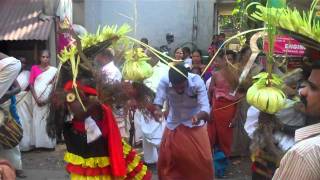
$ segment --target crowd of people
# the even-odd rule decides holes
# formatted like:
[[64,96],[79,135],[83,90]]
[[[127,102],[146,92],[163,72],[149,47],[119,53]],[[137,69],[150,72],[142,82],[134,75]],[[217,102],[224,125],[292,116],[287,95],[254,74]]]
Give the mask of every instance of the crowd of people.
[[[0,153],[0,157],[10,161],[15,169],[18,177],[25,177],[22,168],[21,154],[20,151],[29,151],[36,148],[39,149],[54,150],[56,143],[56,141],[48,137],[46,130],[46,120],[49,114],[50,99],[57,70],[56,68],[50,65],[50,54],[48,50],[44,50],[40,53],[39,64],[33,65],[30,70],[25,57],[19,57],[18,59],[1,54],[3,59],[0,63],[7,63],[2,66],[1,74],[3,74],[3,81],[1,81],[7,85],[2,91],[3,93],[1,99],[1,110],[10,112],[8,119],[3,119],[3,127],[8,120],[13,119],[22,127],[23,132],[21,142],[11,149],[1,148]],[[15,62],[15,63],[18,68],[14,69],[9,67]],[[14,82],[10,84],[11,80]]]
[[[112,107],[99,101],[97,91],[90,81],[84,77],[77,79],[77,88],[71,80],[63,85],[63,94],[59,95],[63,102],[53,102],[52,98],[60,93],[55,92],[57,69],[50,65],[50,54],[48,50],[41,51],[38,64],[28,68],[27,59],[23,57],[15,58],[0,53],[0,110],[10,112],[10,118],[23,128],[22,140],[10,148],[0,147],[0,158],[1,176],[13,180],[16,173],[17,177],[26,177],[22,171],[21,152],[35,149],[54,150],[57,141],[48,132],[47,120],[50,116],[51,106],[65,106],[69,116],[63,119],[63,135],[67,148],[65,159],[71,179],[85,179],[87,175],[96,178],[108,178],[125,177],[133,179],[151,179],[151,175],[144,163],[149,166],[157,164],[159,179],[211,179],[215,177],[224,177],[232,156],[248,155],[249,143],[251,138],[252,175],[253,179],[319,179],[319,132],[320,82],[319,61],[315,60],[308,75],[287,83],[288,89],[288,101],[299,92],[306,109],[291,107],[289,114],[287,109],[280,112],[277,117],[282,124],[278,127],[275,120],[272,125],[261,124],[260,119],[266,118],[256,109],[246,103],[245,94],[252,82],[249,77],[240,84],[239,78],[251,54],[250,47],[244,47],[238,53],[222,46],[226,35],[222,33],[213,37],[207,53],[212,57],[221,48],[210,67],[206,68],[201,50],[179,47],[175,49],[171,68],[152,55],[149,63],[153,66],[154,74],[143,82],[155,95],[152,107],[148,115],[136,109],[133,117],[135,129],[135,141],[142,140],[143,162],[133,148],[127,144],[130,123],[124,108],[120,103]],[[106,84],[114,84],[124,82],[120,69],[115,62],[115,54],[111,48],[105,48],[96,55],[94,60]],[[266,69],[265,54],[259,54],[249,74],[251,78]],[[271,137],[266,137],[265,125],[271,128]],[[148,39],[144,38],[140,40],[148,45]],[[274,67],[275,72],[281,73],[278,67]],[[150,55],[147,48],[143,48],[146,54]],[[298,80],[303,83],[295,85]],[[291,121],[285,121],[291,116]]]

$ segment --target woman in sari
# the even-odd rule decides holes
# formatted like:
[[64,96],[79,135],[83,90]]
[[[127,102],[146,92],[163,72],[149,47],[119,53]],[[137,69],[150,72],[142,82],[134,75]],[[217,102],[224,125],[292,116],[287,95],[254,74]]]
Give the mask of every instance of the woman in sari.
[[38,148],[43,148],[54,149],[56,144],[56,139],[50,139],[46,131],[46,126],[50,108],[49,107],[49,102],[51,93],[54,85],[53,84],[57,70],[57,69],[49,64],[50,54],[48,50],[44,50],[41,52],[40,63],[41,64],[32,66],[30,74],[29,85],[30,83],[30,90],[32,94],[33,98],[32,105],[33,103],[33,114],[32,127],[31,144]]
[[26,66],[27,61],[25,57],[19,57],[22,67],[22,69],[17,78],[17,82],[19,85],[21,90],[16,96],[16,104],[17,112],[21,121],[21,123],[23,131],[23,137],[19,144],[20,150],[23,151],[28,151],[32,149],[31,144],[31,127],[32,121],[32,96],[29,90],[29,86],[30,72],[27,68],[27,64]]
[[220,52],[215,58],[214,65],[214,69],[215,69],[212,73],[211,83],[210,84],[208,94],[210,98],[212,106],[211,113],[211,121],[208,122],[207,126],[211,147],[214,148],[214,152],[215,170],[216,176],[220,178],[225,176],[225,170],[228,164],[228,159],[231,154],[231,149],[233,141],[233,130],[234,118],[236,114],[237,107],[237,103],[236,103],[239,98],[239,94],[233,95],[233,91],[236,89],[237,83],[237,74],[229,65],[225,59],[229,56],[223,52]]

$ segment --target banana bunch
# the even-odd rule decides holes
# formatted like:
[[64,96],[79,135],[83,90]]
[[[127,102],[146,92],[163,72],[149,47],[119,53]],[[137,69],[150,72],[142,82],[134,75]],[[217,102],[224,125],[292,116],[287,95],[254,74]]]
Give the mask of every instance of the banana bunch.
[[270,114],[274,114],[283,108],[285,104],[286,97],[285,95],[280,88],[283,83],[281,77],[275,74],[272,74],[272,78],[269,78],[267,73],[264,72],[257,75],[257,76],[253,77],[254,81],[254,84],[248,89],[246,97],[248,103],[263,112],[269,113]]
[[320,42],[320,22],[316,20],[313,16],[313,9],[309,12],[304,12],[300,13],[296,8],[292,9],[288,8],[272,8],[264,7],[263,5],[259,4],[255,6],[257,10],[249,16],[260,21],[268,22],[268,19],[271,19],[274,26],[282,28],[305,36],[315,40],[315,41]]
[[137,49],[133,49],[126,51],[124,57],[126,61],[124,63],[122,71],[122,76],[123,74],[124,79],[128,80],[137,81],[142,81],[145,79],[150,77],[153,73],[153,68],[147,61],[151,59],[144,53],[142,48],[135,48]]

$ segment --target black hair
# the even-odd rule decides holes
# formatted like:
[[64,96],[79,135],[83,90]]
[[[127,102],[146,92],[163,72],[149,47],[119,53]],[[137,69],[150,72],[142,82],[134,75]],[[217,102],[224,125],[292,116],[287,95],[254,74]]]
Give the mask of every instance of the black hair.
[[304,55],[310,59],[312,63],[311,69],[320,69],[320,55],[319,51],[309,47],[307,47],[305,51],[305,54]]
[[315,60],[312,64],[312,69],[320,69],[320,60]]
[[42,50],[41,50],[39,55],[41,56],[44,52],[47,52],[50,58],[51,54],[50,51],[48,49],[44,49]]
[[169,80],[173,85],[178,84],[187,80],[188,73],[188,69],[185,67],[183,63],[180,63],[173,66],[181,72],[179,72],[177,71],[171,67],[169,71]]
[[240,56],[243,56],[246,52],[250,50],[251,52],[251,48],[248,46],[244,46],[240,51]]
[[219,36],[221,36],[226,37],[225,33],[220,33]]
[[198,52],[200,56],[201,63],[203,64],[202,54],[201,50],[197,49],[196,49],[192,51],[192,54],[196,52]]
[[191,52],[190,48],[188,47],[183,47],[182,50],[185,54],[186,53],[190,54]]
[[202,51],[198,49],[196,49],[192,51],[192,54],[196,52],[198,52],[201,57],[202,55]]
[[104,48],[103,50],[98,53],[99,54],[103,56],[105,56],[112,59],[114,56],[112,52],[109,48]]
[[140,41],[146,44],[148,44],[148,39],[146,38],[141,38],[141,40]]
[[226,50],[226,55],[231,55],[234,61],[235,59],[236,61],[236,55],[237,55],[235,51],[231,50]]

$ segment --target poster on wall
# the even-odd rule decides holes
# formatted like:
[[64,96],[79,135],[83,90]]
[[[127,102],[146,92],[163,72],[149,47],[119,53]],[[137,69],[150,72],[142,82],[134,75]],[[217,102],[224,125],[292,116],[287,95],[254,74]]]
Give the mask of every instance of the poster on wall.
[[[274,54],[279,55],[284,55],[297,57],[301,57],[304,55],[305,47],[300,43],[296,40],[287,35],[277,35],[275,40],[274,49]],[[264,50],[267,50],[268,48],[268,41],[265,40],[264,45]]]

